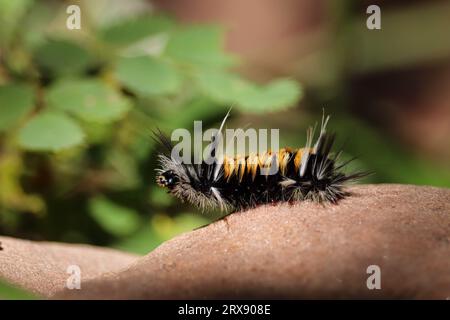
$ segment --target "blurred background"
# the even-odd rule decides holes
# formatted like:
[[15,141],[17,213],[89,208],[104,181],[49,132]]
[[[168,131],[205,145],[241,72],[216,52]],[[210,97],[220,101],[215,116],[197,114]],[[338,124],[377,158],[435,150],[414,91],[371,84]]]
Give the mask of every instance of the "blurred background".
[[[169,196],[154,184],[157,148],[149,133],[156,127],[167,133],[177,128],[193,129],[193,120],[202,120],[205,127],[217,127],[231,104],[234,108],[227,127],[280,128],[281,145],[300,147],[305,143],[305,129],[321,119],[323,109],[332,116],[329,128],[338,133],[338,146],[345,145],[346,157],[359,157],[348,169],[358,168],[375,172],[364,183],[401,183],[450,187],[450,1],[411,1],[227,0],[118,1],[114,0],[72,1],[0,0],[0,234],[29,239],[84,243],[117,248],[144,255],[167,239],[216,219],[220,213],[203,214]],[[366,25],[368,5],[381,7],[381,30],[369,30]],[[81,10],[81,29],[67,29],[68,5],[77,4]]]

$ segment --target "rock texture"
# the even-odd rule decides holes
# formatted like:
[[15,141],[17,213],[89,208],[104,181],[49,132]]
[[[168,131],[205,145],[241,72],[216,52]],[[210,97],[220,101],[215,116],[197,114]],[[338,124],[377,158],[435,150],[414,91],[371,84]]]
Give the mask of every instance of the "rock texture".
[[[78,255],[70,258],[70,263],[86,262],[82,269],[89,277],[83,279],[81,291],[64,289],[67,274],[57,271],[67,264],[70,255],[47,252],[54,247],[23,242],[23,248],[15,249],[7,243],[14,240],[0,238],[6,250],[0,252],[0,275],[49,297],[72,299],[77,298],[147,299],[186,298],[434,298],[443,299],[450,298],[450,189],[400,185],[368,185],[351,187],[352,196],[334,205],[323,205],[306,202],[290,205],[265,206],[232,215],[208,226],[179,236],[165,243],[144,257],[137,258],[105,249],[77,248]],[[379,266],[381,271],[381,290],[368,290],[367,285],[367,268],[372,265]],[[89,257],[93,250],[99,253],[96,259]],[[13,252],[22,249],[20,255]]]
[[91,246],[45,242],[36,242],[0,236],[1,249],[0,252],[0,277],[12,283],[29,290],[38,295],[45,297],[51,296],[56,292],[65,288],[68,279],[74,271],[68,267],[72,265],[76,265],[80,268],[81,274],[81,278],[84,282],[109,272],[116,272],[132,264],[137,258],[137,256],[110,249]]

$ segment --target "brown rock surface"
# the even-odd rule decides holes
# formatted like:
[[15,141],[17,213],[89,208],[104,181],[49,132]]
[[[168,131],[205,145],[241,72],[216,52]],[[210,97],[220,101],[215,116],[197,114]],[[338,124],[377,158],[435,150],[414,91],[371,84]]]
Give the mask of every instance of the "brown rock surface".
[[[334,205],[322,205],[306,202],[290,205],[265,206],[232,215],[207,227],[184,234],[166,242],[146,256],[136,260],[128,256],[117,257],[117,268],[98,270],[95,276],[84,278],[81,290],[63,290],[54,297],[63,298],[111,298],[118,299],[137,298],[141,299],[182,298],[395,298],[435,298],[444,299],[450,297],[450,189],[401,185],[367,185],[351,187],[352,196]],[[39,260],[47,256],[44,246],[37,257],[31,249],[18,260],[3,257],[8,250],[0,251],[0,275],[5,275],[5,262],[12,269],[17,269],[15,281],[29,287],[39,284],[39,291],[46,296],[52,295],[59,284],[45,285],[46,280],[54,283],[51,270],[60,264],[56,260],[50,264]],[[368,265],[378,265],[381,269],[381,290],[367,290],[366,281],[370,275],[366,272]],[[104,260],[100,259],[85,266],[90,269]],[[26,259],[35,260],[39,264],[28,270],[32,266]],[[0,238],[7,250],[8,242]],[[51,291],[45,294],[47,286]]]
[[0,236],[2,250],[0,250],[0,277],[8,281],[31,291],[36,294],[46,297],[53,295],[57,291],[62,290],[66,285],[67,280],[71,274],[67,273],[68,267],[72,265],[78,265],[81,271],[81,279],[86,280],[99,276],[108,272],[118,271],[126,267],[136,260],[137,256],[110,249],[90,246],[47,242],[36,242]]

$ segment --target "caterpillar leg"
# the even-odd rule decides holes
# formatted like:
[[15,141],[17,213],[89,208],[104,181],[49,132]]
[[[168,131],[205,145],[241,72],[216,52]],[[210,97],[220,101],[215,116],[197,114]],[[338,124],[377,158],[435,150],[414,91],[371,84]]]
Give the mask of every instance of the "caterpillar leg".
[[198,227],[192,230],[198,230],[208,226],[212,224],[223,220],[226,224],[227,228],[228,231],[230,226],[229,227],[228,217],[232,214],[236,212],[237,212],[237,210],[235,211],[230,212],[223,216],[218,218],[217,219],[202,226]]

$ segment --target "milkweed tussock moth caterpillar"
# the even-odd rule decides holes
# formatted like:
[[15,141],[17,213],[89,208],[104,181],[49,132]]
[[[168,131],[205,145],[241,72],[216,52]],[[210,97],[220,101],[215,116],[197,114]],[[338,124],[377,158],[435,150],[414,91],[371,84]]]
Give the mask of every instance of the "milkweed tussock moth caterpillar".
[[[296,149],[286,147],[279,150],[243,156],[219,156],[214,149],[211,155],[216,160],[206,159],[198,164],[189,164],[164,154],[159,155],[160,166],[156,180],[158,185],[167,189],[169,193],[204,210],[208,208],[219,208],[225,211],[236,211],[254,207],[262,204],[308,200],[335,203],[339,200],[349,195],[344,189],[344,185],[368,174],[364,172],[356,172],[346,175],[342,170],[351,160],[344,163],[338,163],[342,150],[332,155],[331,151],[335,140],[335,135],[326,132],[329,117],[323,117],[318,138],[313,145],[314,130],[311,126],[307,131],[307,141],[305,147]],[[172,145],[171,141],[159,131],[154,133],[155,139],[163,145],[170,152]],[[217,145],[222,129],[227,118],[227,114],[218,132],[213,138],[213,148]]]

